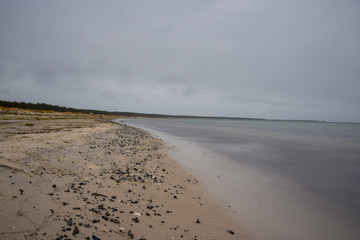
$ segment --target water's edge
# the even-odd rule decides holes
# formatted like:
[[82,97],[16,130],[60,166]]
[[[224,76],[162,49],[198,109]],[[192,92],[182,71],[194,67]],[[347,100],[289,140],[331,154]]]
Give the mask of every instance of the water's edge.
[[[176,146],[175,150],[168,153],[183,166],[191,171],[196,172],[208,187],[209,196],[220,200],[231,207],[232,211],[237,212],[234,216],[241,226],[252,233],[258,239],[359,239],[359,234],[351,224],[335,217],[329,210],[333,208],[330,202],[315,195],[309,195],[306,191],[301,192],[296,184],[284,178],[264,172],[247,165],[236,163],[226,156],[213,151],[202,145],[174,135],[132,123],[125,121],[126,124],[146,129],[171,144]],[[297,189],[294,193],[291,189]]]

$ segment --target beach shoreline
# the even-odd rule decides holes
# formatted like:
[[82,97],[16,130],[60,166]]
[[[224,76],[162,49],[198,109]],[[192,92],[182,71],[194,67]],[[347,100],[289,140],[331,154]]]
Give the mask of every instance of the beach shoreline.
[[141,129],[98,119],[62,119],[34,120],[29,119],[19,121],[3,120],[0,125],[0,159],[1,183],[0,238],[6,239],[160,239],[250,239],[231,216],[231,210],[214,202],[206,197],[205,188],[196,176],[190,175],[173,159],[166,154],[169,148],[162,140]]
[[[262,138],[252,138],[250,132],[237,132],[237,136],[243,138],[244,142],[236,142],[235,135],[230,135],[225,123],[221,123],[220,127],[227,129],[225,133],[214,125],[213,121],[192,122],[188,120],[170,120],[128,119],[123,121],[127,124],[145,129],[176,147],[169,154],[191,173],[199,177],[206,186],[206,193],[232,210],[234,219],[256,239],[358,239],[359,234],[356,221],[352,221],[341,211],[343,206],[335,205],[329,198],[321,196],[318,192],[310,192],[297,183],[280,174],[278,175],[259,166],[242,163],[248,157],[262,157],[258,160],[272,159],[276,167],[276,160],[282,160],[291,164],[291,158],[281,158],[281,155],[298,145],[296,141],[290,141],[284,149],[272,152],[275,154],[264,155],[267,145],[258,145],[268,133],[264,132],[254,132]],[[223,152],[228,148],[235,151],[241,151],[241,154],[227,155]],[[306,155],[306,151],[302,151],[307,158],[313,159],[311,155]],[[271,137],[271,143],[276,142],[276,138]],[[251,139],[255,140],[253,144],[248,143]],[[222,143],[221,139],[229,140]],[[231,130],[236,132],[237,128]],[[281,138],[277,140],[281,142]]]

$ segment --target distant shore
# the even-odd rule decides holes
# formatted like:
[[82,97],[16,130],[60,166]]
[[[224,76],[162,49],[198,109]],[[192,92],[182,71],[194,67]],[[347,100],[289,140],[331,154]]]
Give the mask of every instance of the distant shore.
[[151,136],[148,132],[122,124],[116,124],[102,119],[70,118],[38,120],[29,118],[14,121],[2,115],[0,126],[0,176],[1,180],[0,211],[0,238],[5,239],[249,239],[232,218],[227,209],[206,199],[203,186],[196,176],[190,175],[166,154],[167,147],[162,140]]

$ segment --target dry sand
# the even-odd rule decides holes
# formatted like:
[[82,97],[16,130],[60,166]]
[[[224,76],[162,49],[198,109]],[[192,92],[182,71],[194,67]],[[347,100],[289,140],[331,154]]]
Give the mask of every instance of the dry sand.
[[205,198],[204,187],[195,176],[190,175],[165,153],[167,148],[163,141],[139,129],[102,120],[86,119],[65,119],[47,120],[0,120],[0,239],[155,239],[245,239],[249,238],[231,217],[231,210]]

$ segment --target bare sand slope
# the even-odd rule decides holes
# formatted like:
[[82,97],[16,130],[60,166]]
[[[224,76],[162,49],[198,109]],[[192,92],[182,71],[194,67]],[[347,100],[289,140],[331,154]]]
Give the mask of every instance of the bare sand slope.
[[182,239],[249,239],[230,216],[229,210],[218,205],[204,198],[204,188],[197,178],[187,173],[166,155],[166,147],[162,141],[139,129],[109,122],[86,119],[54,119],[56,120],[12,121],[1,121],[0,126],[0,239]]

